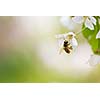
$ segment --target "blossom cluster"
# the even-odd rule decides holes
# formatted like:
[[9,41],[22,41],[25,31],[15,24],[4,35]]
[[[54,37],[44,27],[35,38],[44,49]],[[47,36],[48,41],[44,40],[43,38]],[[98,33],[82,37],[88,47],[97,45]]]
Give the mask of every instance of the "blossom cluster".
[[[83,25],[81,24],[84,24],[86,30],[86,28],[87,28],[92,31],[95,29],[95,25],[97,24],[97,21],[95,17],[93,16],[71,16],[73,17],[62,16],[60,20],[63,25],[67,27],[72,28],[72,27],[73,26],[69,27],[71,23],[71,25],[74,23]],[[78,45],[77,39],[76,38],[76,34],[73,32],[67,32],[69,33],[60,34],[56,35],[56,38],[58,38],[60,42],[60,48],[63,48],[64,41],[67,40],[74,50],[75,49],[76,49]],[[88,61],[91,66],[96,66],[94,65],[100,64],[100,56],[98,55],[92,54],[90,57],[90,59]],[[100,30],[97,32],[96,39],[100,39]],[[63,49],[60,50],[60,51],[61,52]]]
[[[75,22],[81,24],[79,23],[84,23],[85,27],[91,30],[94,30],[94,25],[96,25],[96,21],[95,17],[91,16],[74,16],[76,17],[72,17],[72,20]],[[99,30],[96,36],[96,39],[100,38],[100,30]]]

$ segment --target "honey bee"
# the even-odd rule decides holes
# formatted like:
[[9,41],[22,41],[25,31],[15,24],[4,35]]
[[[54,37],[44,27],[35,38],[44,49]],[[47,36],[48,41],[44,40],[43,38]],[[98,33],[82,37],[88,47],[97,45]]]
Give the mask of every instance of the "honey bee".
[[66,34],[67,33],[63,34],[60,34],[56,35],[56,39],[57,37],[59,44],[59,49],[60,47],[59,52],[59,54],[61,54],[63,50],[67,53],[69,54],[73,51],[72,50],[74,51],[78,45],[78,43],[75,37],[75,34],[73,32],[69,32]]
[[70,43],[69,44],[67,40],[65,40],[63,46],[63,50],[64,48],[65,52],[69,54],[73,48],[72,47]]
[[70,54],[73,49],[72,46],[68,41],[69,40],[64,40],[62,46],[60,47],[59,54],[61,54],[63,50],[67,53]]

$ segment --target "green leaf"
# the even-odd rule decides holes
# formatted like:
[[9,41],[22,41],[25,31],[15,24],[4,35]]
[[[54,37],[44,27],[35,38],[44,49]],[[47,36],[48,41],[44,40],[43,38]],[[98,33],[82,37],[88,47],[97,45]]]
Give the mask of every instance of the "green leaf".
[[[99,21],[97,16],[95,17],[97,21],[96,24],[95,26],[94,24],[94,30],[91,30],[87,28],[82,32],[84,37],[86,38],[88,42],[91,46],[92,50],[94,53],[95,54],[96,54],[100,55],[100,39],[96,39],[96,36],[98,32],[100,29]],[[86,28],[85,27],[84,23],[82,28]]]

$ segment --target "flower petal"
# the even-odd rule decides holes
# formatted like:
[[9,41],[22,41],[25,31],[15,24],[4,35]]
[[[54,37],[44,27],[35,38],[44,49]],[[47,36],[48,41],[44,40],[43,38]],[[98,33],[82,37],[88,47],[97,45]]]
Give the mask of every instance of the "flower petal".
[[98,55],[91,55],[89,60],[88,61],[91,67],[92,66],[97,66],[95,65],[100,64],[100,56]]
[[83,21],[83,16],[76,16],[71,19],[76,23],[81,24]]
[[73,37],[70,41],[69,41],[72,46],[74,49],[78,46],[78,42],[77,42],[76,38]]
[[94,30],[94,27],[91,21],[87,18],[85,22],[85,27],[89,28],[90,30]]
[[60,19],[61,24],[65,27],[72,31],[75,30],[76,26],[76,23],[73,22],[70,16],[62,16]]
[[66,39],[67,38],[67,34],[66,33],[64,34],[58,34],[54,36],[58,39]]
[[67,35],[73,35],[74,38],[76,36],[74,32],[68,32]]
[[66,27],[69,25],[70,17],[66,16],[62,16],[60,20],[61,23]]
[[96,36],[96,39],[100,38],[100,29]]
[[96,25],[96,20],[93,16],[89,16],[90,19],[93,24]]

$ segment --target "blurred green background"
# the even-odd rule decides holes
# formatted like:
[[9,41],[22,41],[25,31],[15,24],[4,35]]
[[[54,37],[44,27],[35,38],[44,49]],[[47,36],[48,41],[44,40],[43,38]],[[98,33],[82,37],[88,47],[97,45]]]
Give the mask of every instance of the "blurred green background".
[[74,25],[75,27],[71,29],[67,29],[69,28],[63,26],[60,21],[60,16],[56,17],[50,16],[36,16],[32,17],[28,16],[24,16],[20,17],[16,16],[11,17],[9,16],[3,16],[1,17],[0,18],[0,82],[5,82],[10,83],[10,82],[14,83],[18,82],[25,83],[29,82],[30,83],[38,83],[36,82],[42,83],[46,82],[47,83],[55,83],[62,82],[66,83],[69,82],[73,83],[82,82],[100,82],[100,66],[96,66],[94,67],[90,66],[87,62],[92,52],[90,47],[86,40],[83,38],[82,34],[78,35],[77,39],[79,43],[79,45],[76,51],[69,55],[64,52],[60,55],[59,56],[58,50],[59,48],[57,44],[57,40],[54,35],[58,34],[63,33],[71,31],[77,32],[80,30],[80,26],[76,24]]

